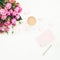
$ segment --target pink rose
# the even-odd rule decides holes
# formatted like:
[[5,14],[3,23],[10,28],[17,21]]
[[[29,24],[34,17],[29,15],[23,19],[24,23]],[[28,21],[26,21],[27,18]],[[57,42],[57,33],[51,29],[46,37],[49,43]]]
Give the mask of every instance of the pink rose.
[[5,31],[6,26],[5,28],[5,26],[1,27],[0,28],[1,31]]
[[16,19],[14,17],[11,21],[11,22],[15,27],[16,23]]
[[14,10],[15,12],[20,13],[22,10],[22,8],[20,7],[16,7]]
[[22,10],[21,6],[20,8],[19,6],[19,11],[17,12],[21,12]]
[[17,12],[13,11],[12,15],[15,16],[18,14]]
[[9,26],[11,25],[10,21],[8,21],[4,23],[4,25]]
[[2,31],[6,30],[4,28],[0,27],[0,30]]
[[1,9],[0,12],[1,15],[6,15],[7,13],[8,12],[4,9]]
[[4,20],[8,17],[6,15],[2,15],[1,18],[3,20]]
[[8,9],[10,9],[12,7],[11,3],[7,3],[5,7]]
[[10,28],[5,26],[1,26],[3,27],[0,27],[0,31],[4,31],[2,32],[6,31],[9,31]]
[[16,15],[16,17],[14,18],[19,19],[20,17],[20,15]]
[[9,11],[11,15],[13,12],[13,10],[11,9]]
[[10,13],[8,10],[7,15],[7,16],[11,14]]

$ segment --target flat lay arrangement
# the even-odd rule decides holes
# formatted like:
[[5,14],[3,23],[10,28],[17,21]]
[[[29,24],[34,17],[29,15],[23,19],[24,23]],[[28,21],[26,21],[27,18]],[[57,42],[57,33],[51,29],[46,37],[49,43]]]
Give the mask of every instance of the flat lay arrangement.
[[56,60],[56,58],[58,59],[60,55],[59,56],[60,50],[60,36],[59,38],[60,31],[59,33],[60,29],[59,27],[60,25],[60,4],[58,0],[0,0],[0,60]]

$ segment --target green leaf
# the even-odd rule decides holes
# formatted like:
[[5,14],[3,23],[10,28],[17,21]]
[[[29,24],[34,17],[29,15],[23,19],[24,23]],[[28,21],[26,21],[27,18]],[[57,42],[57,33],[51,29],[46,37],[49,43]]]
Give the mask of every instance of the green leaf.
[[4,8],[4,4],[5,4],[3,1],[3,0],[2,1],[0,0],[0,5],[3,9]]
[[12,9],[14,10],[16,6],[16,0],[13,4],[12,2]]
[[14,10],[15,8],[16,7],[12,5],[12,9]]
[[20,17],[17,21],[23,20],[22,19],[21,15]]
[[5,3],[5,0],[0,0],[0,2]]
[[20,15],[20,20],[22,20],[22,17]]
[[0,1],[0,6],[3,7],[3,3],[1,2]]

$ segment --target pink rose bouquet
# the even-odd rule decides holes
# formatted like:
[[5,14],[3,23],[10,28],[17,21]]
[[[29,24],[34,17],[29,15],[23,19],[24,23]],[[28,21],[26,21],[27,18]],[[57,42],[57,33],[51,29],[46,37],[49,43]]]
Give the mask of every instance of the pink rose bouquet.
[[1,6],[0,9],[0,32],[4,33],[2,32],[8,32],[10,30],[10,26],[14,26],[12,27],[16,26],[16,22],[19,21],[19,23],[21,19],[22,21],[21,15],[20,17],[22,9],[19,3],[18,3],[14,0],[7,0],[2,8]]

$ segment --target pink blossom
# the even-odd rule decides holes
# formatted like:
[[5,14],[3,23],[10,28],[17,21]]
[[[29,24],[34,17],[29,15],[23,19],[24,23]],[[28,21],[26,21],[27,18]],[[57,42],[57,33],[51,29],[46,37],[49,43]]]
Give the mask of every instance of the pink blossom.
[[4,23],[4,25],[9,26],[11,25],[10,21],[8,21]]
[[9,31],[10,28],[5,26],[1,26],[3,27],[0,27],[0,31]]
[[8,9],[10,9],[12,7],[11,3],[7,3],[5,7]]
[[5,31],[5,26],[1,27],[0,28],[1,31]]
[[6,15],[2,15],[1,18],[3,20],[4,20],[8,17]]
[[13,12],[13,10],[11,9],[9,11],[11,15]]
[[19,14],[22,10],[21,6],[20,8],[19,6],[19,12],[18,10]]
[[15,25],[16,25],[16,19],[14,17],[11,21],[12,24]]
[[7,15],[7,16],[11,14],[10,13],[8,10]]
[[16,17],[14,18],[19,19],[20,17],[20,15],[16,15]]
[[0,12],[1,15],[6,15],[7,13],[8,12],[4,9],[1,9]]
[[22,8],[21,7],[17,7],[13,10],[16,12],[20,13],[22,10]]
[[2,31],[6,30],[5,29],[1,27],[0,30]]
[[13,11],[12,15],[15,16],[18,14],[17,12]]

